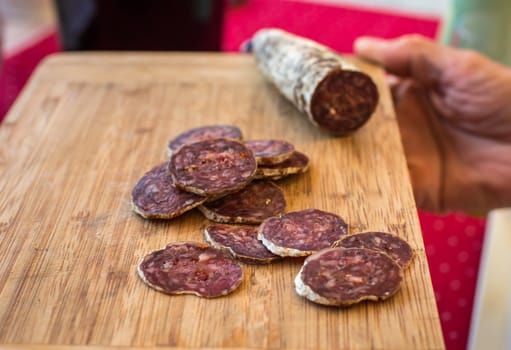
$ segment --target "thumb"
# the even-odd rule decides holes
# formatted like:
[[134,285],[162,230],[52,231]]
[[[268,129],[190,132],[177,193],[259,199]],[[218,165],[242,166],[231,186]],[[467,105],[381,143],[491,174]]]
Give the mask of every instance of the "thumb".
[[436,43],[431,40],[419,35],[406,35],[399,38],[389,40],[370,37],[361,37],[356,40],[354,44],[354,52],[359,56],[382,65],[389,73],[403,77],[412,78],[422,83],[426,84],[436,82],[441,76],[448,66],[451,59],[451,49]]

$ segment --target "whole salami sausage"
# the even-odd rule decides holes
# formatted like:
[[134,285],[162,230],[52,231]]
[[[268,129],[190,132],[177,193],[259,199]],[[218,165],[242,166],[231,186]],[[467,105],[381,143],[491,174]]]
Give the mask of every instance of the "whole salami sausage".
[[168,294],[193,294],[203,297],[211,298],[225,295],[233,291],[241,284],[243,276],[241,266],[225,253],[206,244],[195,242],[178,242],[167,245],[164,249],[155,251],[144,257],[138,266],[138,273],[141,279],[152,288]]
[[178,149],[183,145],[200,141],[219,138],[227,138],[241,140],[242,138],[242,132],[238,127],[231,125],[208,125],[187,130],[181,133],[174,138],[170,140],[167,149],[167,154],[169,157]]
[[256,161],[251,151],[242,143],[238,141],[230,139],[211,139],[183,145],[171,157],[169,163],[169,169],[176,185],[177,186],[187,191],[206,196],[220,196],[237,191],[246,186],[253,179],[257,166]]
[[225,196],[217,200],[205,203],[198,208],[208,219],[216,222],[225,223],[236,223],[257,224],[270,217],[279,215],[285,210],[286,202],[282,189],[270,181],[254,181],[239,191]]
[[305,256],[310,255],[322,249],[332,247],[333,244],[347,234],[347,225],[343,219],[335,214],[315,209],[306,209],[285,214],[280,217],[275,217],[267,219],[259,226],[258,237],[267,248],[276,255],[285,256]]
[[364,232],[351,235],[345,236],[334,245],[338,247],[351,248],[366,248],[380,251],[386,253],[398,263],[403,269],[407,268],[410,264],[414,255],[413,249],[411,247],[404,239],[392,234],[384,232]]
[[240,225],[212,224],[205,229],[205,240],[215,248],[227,251],[237,259],[243,262],[251,264],[266,264],[282,258],[270,252],[257,238],[257,228],[252,226]]
[[370,76],[361,71],[351,63],[326,47],[315,42],[278,29],[262,29],[257,32],[252,39],[252,48],[259,68],[263,75],[278,88],[280,92],[296,106],[300,112],[307,114],[312,122],[320,128],[335,134],[342,135],[350,133],[361,127],[368,120],[375,110],[379,99],[379,94],[376,86]]
[[364,300],[370,300],[374,301],[387,299],[397,293],[400,288],[403,278],[403,272],[399,265],[385,253],[364,248],[328,248],[308,257],[295,279],[295,288],[297,293],[313,302],[325,305],[348,306]]
[[155,167],[141,177],[133,189],[131,194],[133,207],[134,211],[145,218],[156,219],[171,219],[182,214],[187,211],[200,205],[206,200],[206,197],[184,191],[175,186],[168,170],[168,161]]

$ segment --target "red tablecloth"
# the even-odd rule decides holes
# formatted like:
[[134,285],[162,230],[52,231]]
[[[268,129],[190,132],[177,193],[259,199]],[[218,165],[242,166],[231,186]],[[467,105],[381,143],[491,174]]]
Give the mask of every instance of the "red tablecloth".
[[396,37],[408,33],[419,33],[429,37],[435,37],[439,23],[439,18],[417,17],[398,15],[387,12],[372,11],[360,8],[322,5],[300,1],[270,0],[247,0],[242,6],[232,6],[227,9],[224,20],[222,47],[224,51],[237,51],[241,43],[248,38],[257,30],[264,27],[278,27],[320,42],[340,52],[351,53],[354,39],[362,35],[368,35],[389,38]]
[[60,46],[58,38],[55,32],[49,32],[20,51],[10,56],[5,57],[0,73],[0,122],[1,122],[35,68],[42,59],[49,54],[60,51]]

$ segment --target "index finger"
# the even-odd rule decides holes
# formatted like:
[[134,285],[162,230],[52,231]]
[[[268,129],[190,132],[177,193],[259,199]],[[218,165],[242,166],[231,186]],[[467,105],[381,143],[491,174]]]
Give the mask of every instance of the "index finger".
[[368,37],[362,37],[356,40],[354,44],[354,50],[357,55],[364,58],[380,64],[390,73],[403,77],[407,77],[412,78],[424,83],[427,83],[438,80],[447,64],[449,59],[449,49],[426,38],[418,35],[407,35],[396,39],[387,40],[378,38]]

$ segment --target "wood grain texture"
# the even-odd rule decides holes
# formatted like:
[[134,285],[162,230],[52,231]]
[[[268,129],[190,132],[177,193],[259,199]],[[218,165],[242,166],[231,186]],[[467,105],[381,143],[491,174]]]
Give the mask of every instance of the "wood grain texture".
[[[391,100],[381,69],[360,63],[377,83],[382,99],[372,119],[354,135],[340,139],[318,131],[260,76],[250,55],[164,53],[156,54],[108,53],[100,54],[58,54],[42,63],[0,129],[0,343],[22,349],[24,344],[38,344],[41,349],[70,345],[98,348],[113,346],[131,347],[287,349],[440,349],[444,347],[421,234]],[[170,221],[147,221],[136,215],[130,207],[130,191],[144,172],[164,160],[168,139],[189,128],[217,123],[239,125],[247,139],[272,138],[286,139],[311,157],[310,171],[278,182],[285,192],[289,211],[314,207],[340,214],[350,225],[350,233],[365,230],[387,230],[408,239],[417,256],[405,275],[403,289],[394,297],[382,303],[363,303],[347,309],[323,307],[304,300],[294,292],[293,281],[302,261],[288,260],[267,266],[244,266],[245,278],[240,288],[230,296],[209,300],[187,295],[171,297],[146,287],[136,275],[136,265],[144,255],[173,241],[203,241],[202,231],[209,222],[196,210]]]

